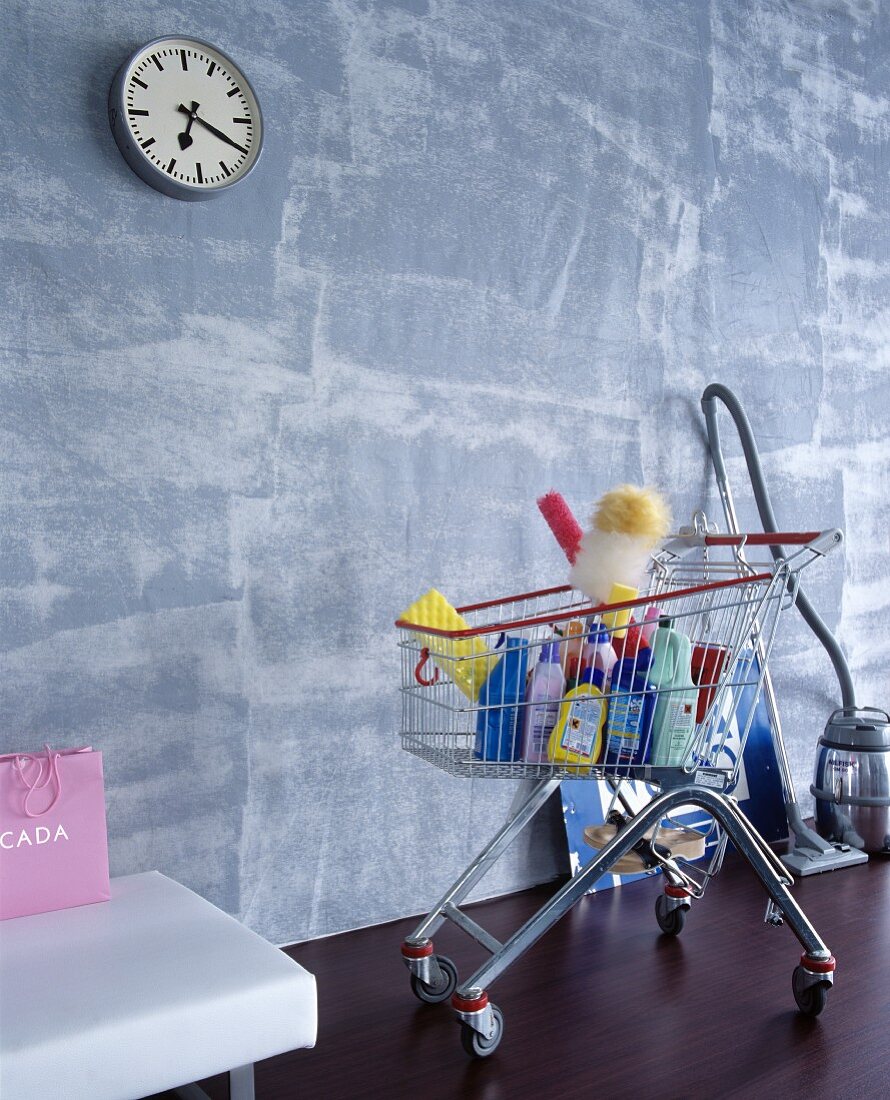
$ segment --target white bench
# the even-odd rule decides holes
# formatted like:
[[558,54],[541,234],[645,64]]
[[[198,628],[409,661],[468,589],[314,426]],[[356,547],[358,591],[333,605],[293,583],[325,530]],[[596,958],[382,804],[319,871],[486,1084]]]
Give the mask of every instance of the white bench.
[[318,1004],[314,977],[276,948],[186,888],[157,872],[114,878],[109,902],[0,922],[0,1095],[5,1100],[130,1100],[172,1089],[189,1098],[207,1095],[191,1082],[229,1071],[232,1100],[253,1100],[253,1062],[291,1050],[315,1045]]

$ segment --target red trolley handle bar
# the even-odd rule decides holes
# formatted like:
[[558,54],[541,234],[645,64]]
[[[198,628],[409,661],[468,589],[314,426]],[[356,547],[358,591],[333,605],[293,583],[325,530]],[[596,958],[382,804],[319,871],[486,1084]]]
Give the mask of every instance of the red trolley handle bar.
[[[760,532],[749,534],[707,535],[703,541],[705,545],[721,546],[728,545],[806,545],[821,537],[826,532],[786,532],[773,534]],[[561,585],[537,591],[480,602],[456,608],[457,612],[461,614],[485,609],[525,599],[536,598],[572,591],[572,585]],[[610,606],[619,607],[630,606],[622,603]],[[395,626],[402,626],[404,621],[398,620]],[[414,624],[406,623],[409,628]]]
[[704,541],[706,545],[717,546],[735,545],[740,544],[757,546],[790,545],[797,545],[804,546],[818,539],[825,532],[815,531],[809,532],[761,532],[746,534],[722,534],[706,536]]
[[[555,615],[549,615],[502,624],[487,624],[481,627],[452,631],[413,623],[403,619],[396,620],[395,627],[446,638],[467,638],[492,633],[494,629],[507,630],[526,626],[548,624],[604,611],[644,606],[651,603],[651,597],[643,597],[632,601],[577,608]],[[764,532],[708,535],[702,540],[704,545],[715,546],[749,545],[754,546],[771,546],[776,545],[805,546],[820,539],[829,532],[809,531],[805,532]],[[457,613],[464,614],[526,600],[573,591],[571,585],[561,585],[531,592],[466,605],[456,608]],[[739,584],[745,584],[768,579],[772,573],[762,573],[753,576],[692,587],[671,593],[661,593],[658,597],[659,602]]]
[[[469,638],[539,625],[548,625],[553,623],[616,610],[647,606],[657,600],[659,605],[688,596],[772,579],[772,572],[765,572],[760,574],[660,593],[656,596],[645,596],[622,602],[575,607],[568,611],[506,622],[491,623],[461,630],[450,630],[413,623],[399,618],[394,625],[400,629],[408,629],[421,634],[453,639]],[[456,609],[459,613],[502,605],[515,601],[573,590],[570,585]]]

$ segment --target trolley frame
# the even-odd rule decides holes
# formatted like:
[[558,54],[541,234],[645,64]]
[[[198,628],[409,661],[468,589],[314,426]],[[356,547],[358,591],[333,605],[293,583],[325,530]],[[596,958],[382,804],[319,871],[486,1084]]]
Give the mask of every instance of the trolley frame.
[[[504,943],[497,939],[460,908],[463,902],[558,788],[562,778],[578,776],[541,765],[531,773],[536,781],[520,786],[505,822],[402,944],[402,957],[411,974],[414,992],[428,1004],[449,1000],[461,1023],[464,1048],[471,1054],[484,1057],[495,1051],[503,1032],[503,1013],[488,999],[488,988],[606,874],[628,851],[643,851],[647,867],[663,871],[666,886],[655,907],[660,927],[670,934],[678,933],[693,900],[705,891],[656,840],[659,823],[682,806],[698,806],[723,830],[708,878],[718,870],[727,841],[731,841],[750,866],[769,896],[764,921],[775,926],[786,921],[804,949],[791,981],[800,1011],[817,1016],[834,979],[835,959],[790,892],[793,881],[786,868],[749,821],[730,792],[736,779],[732,770],[707,766],[707,757],[700,756],[679,767],[623,766],[619,771],[590,770],[589,778],[609,778],[620,798],[620,782],[639,779],[662,790],[625,823],[591,861],[568,881]],[[796,571],[842,541],[838,531],[746,536],[704,533],[699,523],[684,536],[700,545],[729,546],[737,553],[746,546],[792,545],[811,553],[791,568],[787,560],[774,563],[775,578],[794,600]],[[433,937],[447,919],[486,949],[490,957],[467,979],[459,983],[453,962],[435,953]],[[756,614],[747,638],[761,657],[757,692],[763,685],[771,640],[763,637]],[[675,539],[655,560],[655,572],[683,559]],[[742,555],[739,571],[753,581],[763,578]],[[530,776],[507,765],[480,774]],[[502,600],[459,609],[466,612],[502,605]],[[701,586],[702,591],[721,586],[719,581]],[[451,771],[450,761],[431,760]],[[396,625],[404,630],[413,626],[400,620]]]

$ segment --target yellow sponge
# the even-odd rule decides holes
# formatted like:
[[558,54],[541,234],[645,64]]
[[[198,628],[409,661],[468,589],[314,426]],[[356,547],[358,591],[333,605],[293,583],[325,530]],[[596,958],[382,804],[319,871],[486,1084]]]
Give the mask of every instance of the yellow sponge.
[[[485,642],[479,637],[455,638],[428,634],[415,630],[415,634],[422,644],[428,647],[435,662],[471,701],[476,702],[480,690],[497,660],[496,655],[487,655]],[[448,631],[460,631],[470,629],[468,624],[438,590],[431,589],[407,608],[398,620],[409,626],[425,626]]]
[[[602,624],[611,630],[612,639],[620,639],[625,637],[631,617],[631,608],[625,608],[612,612],[603,612],[602,617]],[[638,589],[616,582],[612,586],[607,602],[611,604],[622,603],[635,599],[638,595]]]

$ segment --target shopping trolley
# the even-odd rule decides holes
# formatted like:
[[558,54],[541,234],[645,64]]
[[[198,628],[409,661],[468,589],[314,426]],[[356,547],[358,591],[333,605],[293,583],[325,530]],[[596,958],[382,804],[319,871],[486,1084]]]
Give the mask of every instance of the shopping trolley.
[[[678,935],[694,899],[699,899],[720,868],[730,840],[752,868],[769,896],[764,921],[775,926],[787,921],[804,949],[791,981],[799,1011],[812,1016],[821,1013],[834,978],[835,960],[792,896],[790,874],[747,819],[732,795],[782,612],[794,604],[800,571],[843,541],[840,531],[770,534],[718,534],[702,513],[652,557],[644,595],[620,604],[593,605],[580,592],[563,586],[457,608],[466,627],[442,630],[402,619],[397,622],[401,655],[402,748],[454,776],[534,780],[521,786],[507,820],[401,946],[414,994],[425,1003],[450,1001],[459,1019],[463,1046],[473,1056],[484,1057],[495,1051],[503,1034],[504,1014],[489,1000],[487,988],[605,875],[632,853],[643,869],[663,872],[665,886],[656,903],[656,919],[663,933]],[[612,791],[608,834],[599,840],[599,853],[502,944],[459,906],[566,778],[606,781]],[[543,647],[557,645],[565,667],[578,657],[579,639],[604,636],[633,672],[620,691],[613,678],[600,686],[607,733],[596,756],[585,756],[584,722],[573,718],[578,696],[568,692],[559,702],[561,716],[578,732],[577,751],[554,762],[523,760],[520,734],[530,702],[502,677],[499,694],[466,687],[518,653],[523,657],[518,670],[524,680]],[[653,721],[609,727],[608,714],[626,716],[632,691],[651,707],[670,705],[672,692],[689,707],[689,688],[654,686],[646,680],[641,632],[655,620],[685,634],[691,648],[696,710],[686,747],[666,758]],[[489,951],[490,958],[462,983],[452,960],[435,953],[432,937],[447,919]],[[710,824],[692,833],[709,842],[710,857],[700,866],[673,838],[691,831],[671,817],[690,807],[703,809]],[[648,802],[637,810],[631,794],[642,786],[652,792]],[[735,752],[725,750],[733,728],[741,740]],[[768,551],[780,543],[786,555],[777,562]]]

